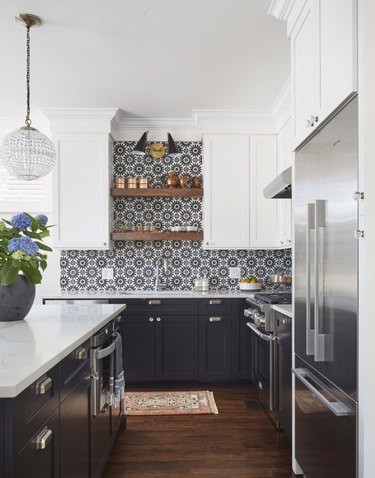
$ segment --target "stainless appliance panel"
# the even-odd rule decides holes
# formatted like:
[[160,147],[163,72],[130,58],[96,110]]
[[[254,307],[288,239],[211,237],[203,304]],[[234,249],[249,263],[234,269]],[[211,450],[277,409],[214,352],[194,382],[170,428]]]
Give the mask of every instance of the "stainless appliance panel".
[[304,473],[307,478],[329,478],[336,476],[343,478],[356,478],[356,402],[349,397],[322,376],[314,371],[308,364],[297,358],[294,372],[296,377],[295,400],[295,407],[296,421],[295,430],[296,458]]
[[355,399],[356,395],[357,367],[357,246],[357,240],[354,233],[358,226],[358,205],[353,195],[358,187],[358,175],[357,98],[348,104],[314,137],[296,153],[295,185],[294,189],[295,207],[295,352],[318,371]]

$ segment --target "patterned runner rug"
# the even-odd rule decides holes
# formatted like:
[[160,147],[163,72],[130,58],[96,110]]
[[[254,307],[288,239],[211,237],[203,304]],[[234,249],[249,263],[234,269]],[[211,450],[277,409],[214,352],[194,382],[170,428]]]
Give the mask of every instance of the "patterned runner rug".
[[129,392],[125,393],[124,404],[124,411],[125,415],[172,415],[195,414],[219,414],[212,391],[181,391],[179,392]]

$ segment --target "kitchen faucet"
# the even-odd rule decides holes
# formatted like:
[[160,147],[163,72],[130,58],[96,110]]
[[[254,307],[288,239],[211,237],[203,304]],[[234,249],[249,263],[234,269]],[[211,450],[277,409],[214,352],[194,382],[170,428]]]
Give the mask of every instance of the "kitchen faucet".
[[160,277],[161,273],[160,268],[163,264],[163,267],[165,275],[169,274],[168,273],[168,262],[166,258],[162,259],[161,255],[157,258],[156,265],[156,271],[155,286],[154,290],[157,291],[161,290],[165,290],[167,286],[167,282],[165,279],[165,282],[160,282]]

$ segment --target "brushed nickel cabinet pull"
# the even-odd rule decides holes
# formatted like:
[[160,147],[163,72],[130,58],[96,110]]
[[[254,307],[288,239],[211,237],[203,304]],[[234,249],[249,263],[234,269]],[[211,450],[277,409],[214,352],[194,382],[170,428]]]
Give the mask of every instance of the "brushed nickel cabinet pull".
[[78,349],[74,352],[74,358],[78,360],[82,360],[86,358],[87,356],[87,352],[85,348],[83,347],[82,347]]
[[209,320],[209,322],[213,323],[216,322],[220,322],[222,321],[222,317],[210,317]]
[[52,430],[48,429],[46,426],[36,438],[35,442],[37,451],[38,450],[42,450],[46,448],[51,440],[52,440],[53,434]]
[[47,376],[48,377],[43,377],[37,381],[36,386],[36,394],[38,395],[42,395],[46,393],[49,389],[51,389],[53,382],[51,378]]
[[159,305],[161,304],[161,300],[159,299],[155,299],[157,300],[149,300],[148,303],[150,305]]
[[210,305],[218,305],[222,304],[222,300],[220,299],[211,299],[209,302]]

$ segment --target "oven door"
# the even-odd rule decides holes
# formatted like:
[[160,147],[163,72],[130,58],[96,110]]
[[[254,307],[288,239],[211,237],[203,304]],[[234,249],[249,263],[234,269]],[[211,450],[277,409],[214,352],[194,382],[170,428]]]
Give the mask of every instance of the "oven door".
[[253,334],[253,353],[254,351],[253,369],[254,383],[258,390],[260,399],[266,409],[271,415],[274,420],[273,412],[277,409],[277,382],[275,374],[276,356],[276,342],[274,337],[270,334],[263,333],[252,323],[248,321],[247,325],[251,330]]

